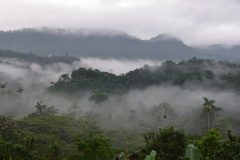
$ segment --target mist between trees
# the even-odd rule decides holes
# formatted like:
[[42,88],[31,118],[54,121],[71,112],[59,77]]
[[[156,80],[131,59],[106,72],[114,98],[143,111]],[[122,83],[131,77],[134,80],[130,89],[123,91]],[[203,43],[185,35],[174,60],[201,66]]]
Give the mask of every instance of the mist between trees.
[[[7,116],[16,117],[21,117],[36,112],[35,106],[38,102],[44,105],[51,106],[58,110],[57,114],[72,114],[73,117],[91,119],[97,122],[99,126],[116,130],[122,129],[142,131],[170,126],[184,129],[189,132],[194,133],[201,133],[206,131],[208,122],[212,126],[216,126],[223,130],[233,129],[239,131],[238,120],[240,99],[238,91],[231,86],[222,88],[223,82],[222,76],[232,74],[236,76],[239,70],[238,66],[230,63],[205,60],[192,59],[188,61],[183,61],[178,63],[170,62],[164,62],[162,66],[148,66],[159,63],[148,61],[138,61],[111,60],[91,59],[84,59],[84,63],[74,61],[72,64],[61,63],[45,64],[40,64],[20,61],[16,59],[1,59],[1,79],[3,86],[6,81],[6,86],[1,87],[1,113]],[[57,90],[51,91],[48,87],[53,86],[62,80],[60,75],[70,73],[74,70],[87,64],[87,60],[91,64],[99,64],[90,62],[94,61],[99,63],[102,62],[109,64],[118,63],[112,66],[127,66],[131,69],[140,65],[145,62],[149,64],[142,69],[127,73],[126,76],[131,75],[134,77],[134,72],[149,71],[148,77],[153,76],[150,74],[160,73],[168,76],[168,80],[160,83],[147,84],[144,86],[129,87],[120,92],[108,92],[98,87],[82,90],[81,93],[69,94],[69,90]],[[211,114],[209,122],[208,121],[208,115],[204,110],[204,96],[211,100],[216,100],[215,105],[222,109]],[[192,74],[191,79],[184,79],[184,82],[172,81],[176,75],[169,73],[170,69],[174,71],[180,67],[184,75]],[[213,76],[213,78],[209,78],[205,75],[205,71],[209,71]],[[86,72],[96,72],[93,70],[86,70]],[[97,71],[100,75],[105,72]],[[107,68],[102,68],[102,70],[107,70]],[[137,81],[132,83],[138,84]],[[104,84],[99,85],[104,87]]]

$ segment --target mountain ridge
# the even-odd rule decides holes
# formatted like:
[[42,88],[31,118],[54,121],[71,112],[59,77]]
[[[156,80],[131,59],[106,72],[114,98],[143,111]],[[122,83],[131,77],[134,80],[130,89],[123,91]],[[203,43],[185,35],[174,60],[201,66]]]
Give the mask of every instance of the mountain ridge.
[[235,46],[228,48],[219,46],[215,48],[214,47],[200,48],[189,46],[179,39],[169,34],[161,34],[148,40],[143,40],[122,31],[106,29],[72,29],[50,28],[45,27],[41,29],[27,28],[19,30],[7,31],[0,31],[0,49],[17,51],[22,52],[31,52],[36,54],[45,56],[48,55],[54,55],[58,56],[67,55],[78,57],[87,57],[110,58],[137,58],[160,59],[180,60],[190,58],[195,56],[202,58],[210,58],[224,60],[236,60],[240,59],[240,46]]

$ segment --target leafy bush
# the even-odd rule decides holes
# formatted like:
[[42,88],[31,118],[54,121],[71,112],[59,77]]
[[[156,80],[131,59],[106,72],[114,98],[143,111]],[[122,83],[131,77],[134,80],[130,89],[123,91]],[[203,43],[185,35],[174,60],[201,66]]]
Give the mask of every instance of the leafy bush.
[[176,160],[178,159],[185,154],[186,142],[186,137],[184,133],[175,129],[171,127],[172,128],[161,129],[160,128],[158,132],[150,132],[144,135],[144,136],[146,143],[146,149],[149,151],[153,150],[157,151],[157,155],[158,159],[165,160]]

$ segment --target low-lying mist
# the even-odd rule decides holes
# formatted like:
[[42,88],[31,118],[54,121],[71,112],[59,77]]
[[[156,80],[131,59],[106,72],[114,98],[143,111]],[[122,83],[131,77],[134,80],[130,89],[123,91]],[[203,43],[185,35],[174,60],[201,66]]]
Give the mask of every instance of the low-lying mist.
[[81,58],[81,60],[80,62],[82,67],[89,68],[98,69],[101,71],[103,71],[115,74],[117,75],[126,73],[132,70],[143,67],[145,65],[155,66],[159,66],[161,65],[161,61],[148,60],[140,59],[133,60],[125,59],[107,59],[89,58]]
[[[201,132],[205,125],[206,119],[202,118],[203,96],[216,100],[216,106],[221,107],[223,110],[218,113],[220,122],[225,119],[233,119],[237,121],[240,110],[239,106],[240,102],[239,94],[232,91],[217,90],[212,88],[204,89],[200,86],[194,86],[190,84],[180,87],[168,85],[162,86],[152,86],[142,89],[136,89],[128,91],[124,94],[118,95],[114,94],[109,96],[108,100],[100,104],[96,104],[89,100],[91,93],[87,92],[82,97],[75,97],[67,95],[63,93],[59,94],[49,92],[48,89],[50,82],[55,81],[64,73],[71,73],[72,70],[82,67],[97,69],[102,71],[111,72],[117,74],[122,74],[134,69],[139,68],[146,64],[152,66],[157,65],[161,65],[161,61],[139,60],[128,60],[106,59],[84,58],[71,64],[62,63],[58,63],[46,65],[42,65],[34,63],[20,61],[16,59],[9,59],[5,58],[0,60],[0,82],[7,83],[6,88],[0,90],[1,95],[0,100],[1,110],[1,114],[13,117],[21,117],[34,112],[36,103],[40,101],[44,104],[55,107],[59,110],[58,114],[73,114],[77,118],[86,118],[97,121],[100,127],[115,129],[132,129],[138,131],[157,128],[172,125],[186,130],[192,132]],[[24,89],[23,93],[16,92],[20,87]],[[234,126],[229,125],[230,128]]]
[[[110,72],[116,74],[122,74],[134,69],[139,68],[146,64],[149,65],[159,65],[162,63],[159,61],[144,60],[138,59],[139,60],[115,59],[108,59],[86,58],[82,58],[78,61],[74,61],[72,64],[64,63],[41,64],[28,62],[14,58],[0,58],[0,81],[2,84],[7,83],[6,88],[1,89],[1,114],[13,116],[21,116],[33,112],[34,106],[37,102],[42,101],[50,105],[54,105],[64,111],[75,103],[77,102],[70,100],[66,101],[67,97],[66,96],[55,95],[48,93],[47,89],[50,85],[50,81],[51,82],[57,81],[60,75],[67,73],[71,73],[72,71],[81,67],[97,69],[103,71]],[[18,93],[17,90],[22,87],[25,91],[22,93]]]
[[82,58],[78,61],[73,62],[72,64],[62,63],[57,63],[42,65],[35,63],[26,62],[13,58],[0,58],[0,75],[1,73],[0,80],[3,81],[14,81],[19,83],[23,85],[36,84],[42,84],[48,86],[51,81],[56,81],[59,77],[61,75],[65,73],[70,73],[74,70],[80,67],[90,68],[112,73],[117,75],[127,73],[127,72],[141,67],[146,64],[152,66],[157,65],[161,65],[160,61],[147,60],[139,59],[135,60],[121,59],[109,59],[87,58]]

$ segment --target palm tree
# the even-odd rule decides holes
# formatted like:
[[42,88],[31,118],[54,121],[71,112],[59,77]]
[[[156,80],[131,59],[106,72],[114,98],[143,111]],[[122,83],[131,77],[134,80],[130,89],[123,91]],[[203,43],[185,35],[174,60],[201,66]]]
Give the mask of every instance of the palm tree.
[[214,114],[216,112],[221,110],[221,108],[215,106],[215,102],[216,102],[215,100],[211,100],[205,97],[203,97],[204,102],[203,105],[203,112],[207,113],[207,127],[209,130],[210,126],[210,114]]
[[1,108],[0,113],[3,114],[3,107],[5,103],[5,101],[4,97],[5,99],[4,95],[4,91],[6,87],[7,83],[0,83],[0,88],[2,91],[2,98],[1,102],[2,100],[1,106],[2,104]]
[[37,102],[36,106],[35,104],[35,108],[37,109],[37,112],[36,113],[40,115],[42,115],[44,111],[47,107],[46,105],[43,105],[41,101],[39,102]]
[[164,119],[167,119],[167,110],[168,104],[167,103],[163,103],[164,113],[164,117],[163,115]]
[[6,88],[7,83],[0,83],[0,88],[2,91],[3,94],[4,92],[5,87]]

